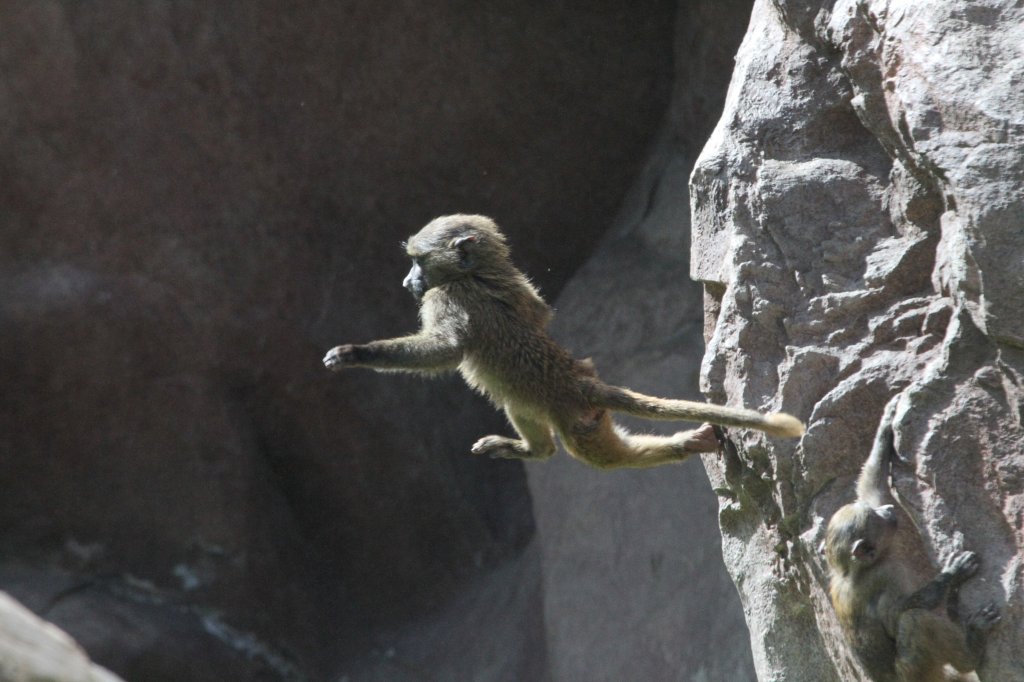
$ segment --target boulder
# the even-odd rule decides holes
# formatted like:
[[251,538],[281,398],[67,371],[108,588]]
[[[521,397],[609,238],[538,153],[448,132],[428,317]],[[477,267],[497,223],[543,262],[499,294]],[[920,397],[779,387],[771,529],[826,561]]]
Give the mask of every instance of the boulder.
[[6,682],[120,682],[121,678],[92,663],[86,654],[69,635],[52,624],[38,617],[4,592],[0,592],[0,678]]

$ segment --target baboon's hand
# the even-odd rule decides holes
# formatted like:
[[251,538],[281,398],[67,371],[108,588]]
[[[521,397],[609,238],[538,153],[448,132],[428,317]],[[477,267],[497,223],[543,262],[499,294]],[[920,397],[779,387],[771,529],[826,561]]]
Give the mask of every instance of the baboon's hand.
[[347,367],[353,366],[356,362],[355,346],[351,344],[346,344],[335,347],[328,352],[323,359],[325,367],[334,371],[338,371]]
[[974,552],[968,551],[964,551],[952,556],[943,570],[943,572],[951,576],[954,583],[961,583],[974,575],[978,570],[980,566],[980,559]]

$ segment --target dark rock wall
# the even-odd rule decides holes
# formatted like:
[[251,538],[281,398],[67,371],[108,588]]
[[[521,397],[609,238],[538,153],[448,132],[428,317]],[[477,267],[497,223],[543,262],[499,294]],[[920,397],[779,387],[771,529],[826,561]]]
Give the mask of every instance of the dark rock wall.
[[74,634],[94,659],[130,679],[398,679],[428,671],[453,679],[535,679],[546,669],[538,553],[529,548],[535,529],[522,467],[468,458],[473,437],[505,427],[499,415],[454,380],[432,382],[359,373],[327,376],[318,360],[332,344],[403,332],[415,326],[415,306],[399,285],[406,267],[398,242],[436,214],[455,211],[488,212],[505,225],[519,261],[552,297],[593,248],[639,169],[667,106],[671,84],[674,2],[530,6],[508,3],[358,3],[40,2],[0,4],[0,370],[4,383],[0,413],[0,585]]

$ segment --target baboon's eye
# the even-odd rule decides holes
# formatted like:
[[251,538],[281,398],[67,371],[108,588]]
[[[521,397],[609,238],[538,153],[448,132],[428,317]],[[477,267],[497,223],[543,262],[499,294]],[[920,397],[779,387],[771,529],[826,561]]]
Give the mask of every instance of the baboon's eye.
[[853,544],[851,548],[851,556],[857,560],[864,560],[872,558],[875,552],[875,546],[873,542],[865,539],[858,539]]

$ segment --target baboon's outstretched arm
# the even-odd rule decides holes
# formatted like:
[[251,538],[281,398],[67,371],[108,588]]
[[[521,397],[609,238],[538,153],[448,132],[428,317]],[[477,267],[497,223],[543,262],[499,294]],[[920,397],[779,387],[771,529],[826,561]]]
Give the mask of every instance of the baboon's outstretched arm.
[[896,456],[893,429],[893,421],[899,397],[899,394],[886,405],[876,434],[871,453],[863,465],[857,484],[857,492],[858,500],[876,508],[898,503],[892,493],[890,478],[892,458]]
[[462,360],[462,348],[447,338],[427,333],[421,333],[403,337],[375,341],[365,344],[348,344],[335,347],[328,352],[323,361],[329,369],[338,370],[350,367],[364,367],[384,371],[437,372],[455,369]]

